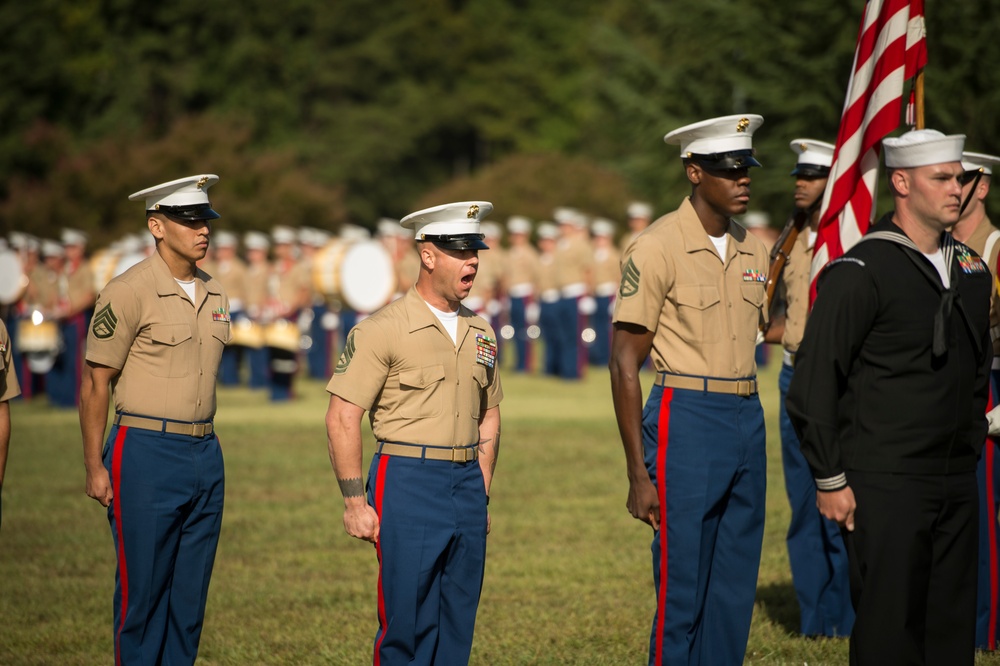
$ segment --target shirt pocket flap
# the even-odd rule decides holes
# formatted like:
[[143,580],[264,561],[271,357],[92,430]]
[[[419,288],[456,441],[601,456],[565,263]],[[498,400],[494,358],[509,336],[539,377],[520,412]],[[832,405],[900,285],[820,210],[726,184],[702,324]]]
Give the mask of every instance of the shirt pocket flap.
[[424,389],[444,379],[445,373],[443,365],[430,366],[400,371],[399,378],[401,387],[405,387],[413,389]]
[[486,387],[488,383],[488,376],[486,367],[478,364],[472,368],[472,375],[475,382],[480,388]]
[[690,307],[700,310],[704,310],[717,304],[721,301],[718,289],[713,285],[678,285],[676,289],[676,296],[678,305]]
[[747,283],[741,285],[743,299],[755,306],[759,307],[763,304],[765,293],[765,287],[764,283]]
[[159,344],[174,346],[182,343],[192,338],[191,330],[189,324],[160,324],[151,326],[150,330],[152,341]]

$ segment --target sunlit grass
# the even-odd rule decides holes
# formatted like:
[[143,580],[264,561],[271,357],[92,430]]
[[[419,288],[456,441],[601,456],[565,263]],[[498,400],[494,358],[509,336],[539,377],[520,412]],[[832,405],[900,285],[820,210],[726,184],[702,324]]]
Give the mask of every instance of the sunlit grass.
[[[502,449],[491,498],[493,528],[472,661],[476,664],[645,664],[653,603],[648,530],[625,511],[626,482],[606,371],[594,369],[579,383],[505,374]],[[301,381],[296,402],[270,405],[265,394],[242,389],[220,389],[217,423],[227,460],[227,502],[221,542],[211,589],[199,664],[370,664],[375,617],[376,560],[371,546],[345,536],[341,521],[342,502],[328,460],[323,422],[327,398],[322,381]],[[4,493],[4,517],[0,543],[0,664],[112,664],[111,619],[114,555],[105,511],[85,494],[80,439],[75,412],[53,411],[40,401],[13,405],[14,434]],[[776,367],[761,373],[762,396],[769,423],[769,468],[766,534],[747,663],[777,664],[846,664],[847,640],[807,640],[796,635],[798,616],[784,545],[788,511],[783,488],[777,432]],[[978,664],[1000,664],[1000,658],[980,657]]]

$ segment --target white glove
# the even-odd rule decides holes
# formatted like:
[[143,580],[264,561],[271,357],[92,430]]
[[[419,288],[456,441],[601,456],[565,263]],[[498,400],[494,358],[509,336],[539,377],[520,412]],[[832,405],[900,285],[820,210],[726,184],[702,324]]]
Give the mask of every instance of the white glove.
[[988,436],[995,437],[1000,435],[1000,406],[998,406],[987,412],[986,416],[988,423]]

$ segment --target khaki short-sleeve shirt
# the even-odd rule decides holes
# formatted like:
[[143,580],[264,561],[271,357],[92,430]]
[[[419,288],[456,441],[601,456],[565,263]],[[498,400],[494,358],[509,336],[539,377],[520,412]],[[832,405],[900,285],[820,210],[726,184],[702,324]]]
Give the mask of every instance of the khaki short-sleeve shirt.
[[538,252],[532,247],[528,245],[511,247],[508,251],[508,268],[506,273],[503,277],[507,288],[525,285],[529,285],[533,288],[537,283],[538,263],[539,263]]
[[498,405],[503,397],[498,368],[495,333],[483,319],[464,306],[460,307],[456,345],[414,287],[406,295],[365,319],[353,328],[327,388],[328,392],[367,410],[376,440],[445,447],[472,445],[479,441],[478,421],[485,411]]
[[995,358],[1000,357],[1000,297],[997,286],[997,264],[1000,253],[1000,231],[987,219],[982,220],[966,243],[969,247],[976,251],[987,264],[994,280],[991,292],[990,325]]
[[592,249],[589,241],[581,237],[571,237],[560,241],[555,252],[555,265],[556,278],[559,288],[588,282],[588,274],[592,267],[594,259]]
[[12,358],[12,350],[11,343],[8,332],[4,323],[0,320],[0,402],[6,402],[21,394]]
[[195,283],[196,303],[192,304],[157,252],[108,283],[99,295],[88,335],[86,359],[90,362],[121,370],[113,383],[115,411],[181,421],[208,421],[216,412],[216,379],[222,351],[230,336],[229,303],[221,284],[199,269]]
[[811,231],[805,227],[799,234],[787,260],[782,276],[785,286],[786,308],[786,319],[782,342],[784,348],[790,352],[797,352],[803,337],[809,310],[809,291],[813,245],[810,241]]
[[659,219],[631,244],[623,257],[622,278],[612,321],[637,324],[655,333],[651,354],[655,369],[671,373],[732,379],[755,376],[754,350],[759,326],[766,316],[765,286],[769,262],[764,243],[730,220],[724,263],[705,231],[689,199],[685,198],[679,209]]

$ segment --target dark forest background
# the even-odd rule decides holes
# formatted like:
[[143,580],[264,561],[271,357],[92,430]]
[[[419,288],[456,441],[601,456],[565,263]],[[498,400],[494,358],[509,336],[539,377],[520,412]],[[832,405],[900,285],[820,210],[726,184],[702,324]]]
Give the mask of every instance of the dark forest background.
[[[674,147],[663,145],[662,135],[678,126],[712,116],[748,112],[766,117],[754,140],[763,169],[753,170],[753,209],[769,212],[778,226],[790,210],[791,139],[803,136],[835,141],[863,5],[861,0],[739,2],[735,0],[439,0],[233,1],[43,0],[20,2],[0,2],[0,232],[18,229],[49,236],[65,225],[87,229],[99,244],[136,227],[143,214],[125,197],[135,190],[186,175],[209,172],[222,176],[211,196],[225,226],[239,231],[282,223],[334,229],[348,221],[371,227],[379,216],[399,217],[419,207],[468,198],[493,200],[499,220],[515,213],[546,219],[556,205],[570,205],[620,221],[630,198],[651,200],[658,214],[673,209],[687,190]],[[993,112],[1000,107],[1000,16],[994,0],[926,0],[929,60],[926,76],[927,127],[968,135],[968,150],[1000,152],[1000,129]]]

